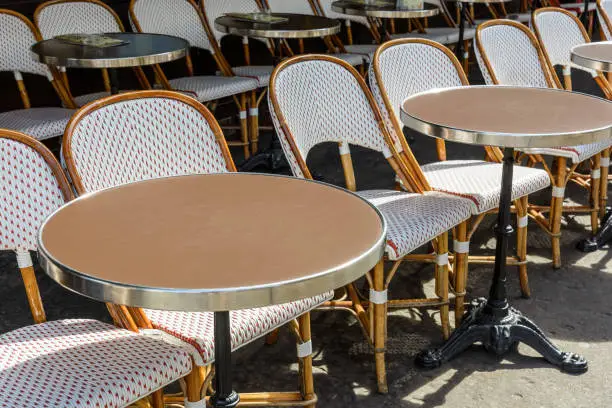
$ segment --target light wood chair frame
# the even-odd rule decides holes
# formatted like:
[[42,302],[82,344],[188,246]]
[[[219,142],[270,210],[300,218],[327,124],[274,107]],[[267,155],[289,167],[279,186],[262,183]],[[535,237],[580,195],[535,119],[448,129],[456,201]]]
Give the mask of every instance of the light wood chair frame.
[[[253,145],[253,151],[256,151],[257,140],[252,140],[247,113],[249,102],[247,93],[231,96],[240,113],[239,126],[241,137],[241,141],[227,141],[228,146],[237,146],[242,147],[245,158],[249,158],[251,154],[251,145]],[[231,77],[236,76],[218,46],[214,35],[211,39],[211,33],[201,9],[194,0],[180,0],[189,3],[197,14],[206,32],[210,44],[213,50],[212,55],[218,68],[222,75]],[[173,91],[172,87],[160,64],[156,64],[152,66],[154,70],[156,81],[166,90]],[[129,7],[129,17],[136,31],[143,32],[135,12],[134,7],[137,0],[130,0]],[[187,54],[185,61],[188,76],[194,76],[194,70],[191,55]],[[214,111],[218,101],[208,101],[205,105]],[[229,129],[233,127],[228,126],[224,126]]]
[[[124,26],[120,18],[114,10],[107,4],[99,0],[49,0],[38,5],[35,10],[34,15],[34,22],[37,28],[39,27],[40,15],[45,8],[59,4],[78,3],[87,3],[94,4],[103,8],[114,18],[121,32],[125,32]],[[150,83],[141,67],[134,67],[133,70],[136,77],[142,89],[151,89]],[[67,73],[65,69],[53,66],[50,66],[50,69],[57,70],[63,82],[65,88],[68,93],[73,96],[71,91]],[[110,94],[111,90],[111,84],[108,69],[102,68],[101,71],[105,91]]]
[[[569,166],[565,157],[555,156],[553,168],[549,167],[542,155],[538,154],[517,154],[517,162],[525,161],[527,166],[534,166],[539,163],[549,175],[553,189],[550,205],[540,205],[528,204],[528,216],[548,234],[551,239],[553,268],[561,268],[560,242],[561,230],[561,218],[564,213],[585,213],[590,214],[592,233],[596,233],[599,227],[600,203],[602,199],[600,195],[600,182],[591,183],[592,178],[575,172],[580,163],[573,163]],[[482,24],[477,28],[475,41],[488,73],[495,84],[500,84],[497,78],[481,42],[481,32],[488,27],[496,25],[506,25],[514,27],[520,30],[527,36],[537,52],[539,61],[547,84],[550,88],[563,89],[563,88],[537,38],[527,27],[520,23],[509,20],[492,20]],[[567,205],[563,203],[565,187],[569,181],[573,181],[580,186],[589,190],[591,205]],[[606,188],[607,186],[607,167],[605,171],[600,165],[602,156],[609,157],[609,149],[606,149],[587,160],[594,174],[601,172],[606,172]],[[501,162],[503,154],[499,148],[492,148],[496,161]],[[547,218],[545,213],[550,213]]]
[[[445,265],[435,264],[435,298],[413,299],[400,299],[388,300],[383,303],[365,300],[354,283],[344,286],[344,297],[328,301],[318,309],[325,310],[340,310],[347,311],[355,317],[374,352],[378,391],[385,394],[388,390],[385,365],[385,353],[387,329],[387,312],[389,308],[439,307],[443,335],[446,339],[450,334],[448,289],[449,266]],[[390,165],[405,185],[409,185],[414,193],[423,193],[421,186],[411,173],[409,168],[395,148],[382,116],[365,81],[356,69],[346,62],[331,56],[312,54],[293,57],[284,61],[275,69],[270,82],[269,96],[274,113],[305,178],[312,179],[312,175],[296,144],[295,139],[280,108],[275,91],[276,77],[285,67],[305,61],[327,61],[340,65],[351,73],[356,79],[368,101],[391,155],[387,159]],[[402,261],[401,259],[394,262],[389,270],[385,271],[385,256],[366,276],[370,289],[378,293],[386,292]],[[350,151],[341,148],[339,152],[347,190],[356,191],[355,176]],[[436,253],[443,256],[448,253],[448,233],[442,233],[432,243]]]
[[[454,252],[448,257],[452,265],[450,275],[453,286],[453,292],[455,296],[455,326],[461,323],[465,308],[465,300],[469,263],[494,265],[495,256],[473,255],[466,251],[461,253],[469,243],[473,235],[487,214],[497,213],[497,208],[484,213],[473,216],[471,220],[467,220],[459,225],[452,231],[455,244]],[[529,197],[525,196],[515,201],[512,211],[516,213],[517,219],[517,252],[515,256],[509,256],[506,261],[508,266],[517,266],[522,294],[526,297],[530,297],[530,291],[527,272],[527,225],[522,225],[518,220],[527,216],[527,201]],[[411,149],[403,135],[403,126],[394,113],[395,109],[384,87],[378,86],[394,130],[398,136],[401,147],[400,157],[407,165],[423,191],[433,191]],[[380,55],[388,48],[404,44],[423,44],[441,51],[447,56],[454,66],[463,86],[468,86],[469,82],[461,64],[450,49],[439,43],[426,39],[410,38],[389,41],[380,46],[376,53],[372,62],[372,70],[378,84],[384,84],[380,67]],[[436,259],[435,254],[417,255],[409,255],[404,259],[412,261],[435,263]],[[435,139],[438,158],[441,162],[446,160],[446,149],[445,140]],[[489,146],[484,146],[485,160],[495,161],[495,150]]]
[[[84,185],[80,174],[76,165],[71,146],[73,134],[80,121],[84,119],[89,114],[103,107],[120,102],[145,98],[165,98],[179,101],[190,106],[203,116],[210,127],[221,150],[228,172],[237,172],[221,128],[211,112],[203,105],[194,99],[177,92],[161,90],[147,90],[126,93],[107,97],[91,103],[82,108],[73,116],[66,129],[62,151],[63,156],[77,195],[82,195],[88,192]],[[241,403],[256,406],[300,406],[313,407],[317,400],[314,390],[312,367],[312,354],[299,358],[300,391],[296,392],[274,392],[240,393]],[[161,392],[156,397],[159,405],[154,405],[155,408],[162,408],[166,404],[181,404],[186,400],[193,403],[210,398],[206,394],[211,388],[214,371],[212,365],[204,366],[197,366],[194,360],[192,372],[184,380],[185,393],[165,396]],[[138,331],[142,329],[153,329],[151,322],[142,308],[119,305],[110,305],[109,310],[113,308],[111,314],[116,323],[129,330]],[[290,331],[295,335],[298,345],[311,341],[310,314],[307,312],[288,324]]]
[[[56,70],[50,69],[52,77],[48,78],[54,90],[66,108],[75,109],[76,105],[71,95],[65,88],[61,79]],[[37,41],[41,41],[43,40],[42,36],[35,25],[24,15],[12,10],[0,8],[0,14],[6,14],[20,19],[31,31]],[[21,73],[16,71],[14,75],[18,88],[22,103],[25,109],[31,108],[31,102]]]

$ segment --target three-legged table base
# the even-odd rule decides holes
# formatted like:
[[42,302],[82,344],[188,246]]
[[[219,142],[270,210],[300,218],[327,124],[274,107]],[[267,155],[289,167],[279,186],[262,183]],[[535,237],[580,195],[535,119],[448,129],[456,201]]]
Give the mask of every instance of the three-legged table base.
[[582,356],[572,353],[562,351],[552,343],[536,325],[519,311],[509,306],[504,309],[495,309],[488,306],[486,298],[480,298],[473,301],[465,314],[461,326],[455,330],[449,339],[442,347],[421,352],[416,359],[417,364],[425,368],[435,368],[448,361],[475,343],[481,342],[485,349],[500,356],[510,351],[517,351],[519,341],[539,352],[548,362],[559,367],[563,371],[571,373],[581,373],[587,371],[588,366],[587,362]]

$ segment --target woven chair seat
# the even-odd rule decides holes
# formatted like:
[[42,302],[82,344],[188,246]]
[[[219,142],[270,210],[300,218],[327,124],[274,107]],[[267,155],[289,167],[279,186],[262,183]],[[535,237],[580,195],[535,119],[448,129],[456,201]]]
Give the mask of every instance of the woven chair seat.
[[192,365],[190,357],[186,351],[155,339],[125,330],[94,320],[60,320],[24,327],[0,336],[0,407],[38,408],[82,408],[97,407],[114,408],[125,407],[189,373]]
[[[452,44],[458,42],[459,38],[459,29],[454,27],[433,27],[427,28],[425,33],[419,33],[415,31],[409,33],[393,34],[389,37],[393,39],[404,38],[423,38],[432,40],[444,44]],[[464,35],[464,40],[472,40],[475,36],[475,28],[471,28],[465,28]]]
[[523,23],[529,23],[531,20],[531,13],[513,13],[507,15],[507,19],[508,19],[516,21]]
[[590,144],[567,147],[547,148],[539,148],[521,149],[524,153],[549,155],[568,158],[574,163],[579,163],[612,146],[612,140],[606,140],[604,141]]
[[[197,365],[205,366],[214,363],[214,314],[210,312],[190,312],[168,311],[145,309],[145,312],[149,318],[155,330],[144,330],[147,334],[161,338],[171,343],[187,346],[192,352],[192,356]],[[232,351],[242,347],[311,310],[333,297],[333,292],[328,292],[323,294],[308,298],[284,304],[259,308],[231,311],[231,341]]]
[[[107,97],[111,95],[110,93],[105,91],[100,91],[102,92],[97,92],[81,95],[74,97],[74,100],[77,106],[81,107],[93,101]],[[120,90],[119,93],[131,92],[133,90]]]
[[347,53],[337,53],[335,54],[329,54],[332,56],[340,59],[348,63],[353,66],[358,66],[363,64],[368,61],[369,58],[365,55],[361,54]]
[[189,95],[201,102],[206,102],[231,96],[255,90],[259,88],[258,82],[255,78],[214,76],[194,76],[192,77],[185,77],[173,79],[169,81],[171,87],[175,90]]
[[374,54],[379,46],[378,44],[352,44],[343,46],[347,52],[354,54],[359,54],[368,56],[367,60],[368,62],[372,59]]
[[270,77],[275,66],[242,66],[240,67],[234,67],[232,68],[234,72],[237,75],[242,77],[253,78],[257,80],[260,87],[267,87],[269,83]]
[[[499,206],[501,187],[502,164],[475,160],[450,160],[431,163],[421,167],[429,183],[433,189],[447,193],[467,198],[472,204],[473,214],[479,214]],[[512,200],[516,199],[546,188],[550,185],[550,178],[544,170],[520,166],[514,166],[512,190]]]
[[19,131],[35,138],[41,140],[62,136],[69,120],[75,111],[70,109],[51,107],[34,108],[11,111],[0,113],[0,128]]
[[471,214],[471,205],[469,201],[463,198],[436,192],[427,192],[423,194],[408,193],[391,190],[365,190],[356,193],[375,205],[383,215],[387,223],[387,245],[386,252],[389,259],[394,260],[400,259],[406,255],[469,218]]

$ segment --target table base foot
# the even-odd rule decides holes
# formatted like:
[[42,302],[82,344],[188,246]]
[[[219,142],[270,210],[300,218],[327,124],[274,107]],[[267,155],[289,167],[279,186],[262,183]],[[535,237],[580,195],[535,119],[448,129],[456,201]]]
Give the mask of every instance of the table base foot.
[[577,249],[581,251],[586,253],[595,251],[599,249],[612,240],[612,208],[607,208],[606,214],[603,217],[601,221],[601,225],[598,233],[594,237],[582,240],[577,245]]
[[233,408],[237,406],[240,401],[239,395],[234,390],[230,394],[222,397],[218,397],[214,394],[211,398],[211,403],[212,407],[219,408]]
[[271,148],[257,153],[242,163],[239,169],[242,172],[260,171],[273,172],[277,172],[289,166],[280,147],[278,148]]
[[553,344],[539,328],[519,311],[509,306],[504,309],[492,309],[484,298],[480,298],[472,302],[464,316],[463,322],[460,327],[455,330],[449,339],[442,347],[423,351],[416,357],[416,364],[424,368],[435,368],[450,360],[475,343],[481,342],[485,349],[500,356],[511,351],[517,351],[519,342],[526,344],[538,352],[549,362],[557,366],[563,371],[570,373],[585,373],[588,368],[587,362],[583,357],[573,353],[563,352]]

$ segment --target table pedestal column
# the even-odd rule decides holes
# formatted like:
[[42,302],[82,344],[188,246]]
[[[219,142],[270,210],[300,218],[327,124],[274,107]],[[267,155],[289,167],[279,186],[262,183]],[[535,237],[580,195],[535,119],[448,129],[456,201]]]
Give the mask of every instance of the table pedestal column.
[[459,32],[459,37],[458,41],[456,45],[455,54],[459,61],[463,61],[464,57],[464,40],[465,26],[467,22],[467,17],[468,9],[467,4],[463,4],[462,2],[457,2],[456,4],[460,9]]
[[119,93],[119,87],[118,72],[116,68],[111,68],[109,69],[108,69],[110,85],[111,85],[110,93],[111,95],[115,95]]
[[507,239],[514,232],[510,222],[510,213],[512,186],[512,177],[514,162],[514,149],[507,147],[504,152],[501,196],[496,233],[496,259],[493,279],[488,300],[483,298],[477,299],[469,306],[462,323],[453,333],[447,342],[440,348],[423,351],[417,356],[416,363],[424,368],[435,368],[448,361],[478,341],[483,344],[484,348],[498,355],[502,355],[509,351],[516,351],[520,341],[538,352],[549,362],[560,367],[564,372],[579,373],[587,371],[587,361],[580,355],[559,350],[534,323],[508,304],[506,292],[506,282],[507,276],[506,265]]
[[232,389],[232,374],[231,351],[230,316],[228,311],[214,312],[214,327],[215,359],[215,392],[211,399],[212,406],[218,408],[232,408],[238,405],[240,399],[238,394]]

